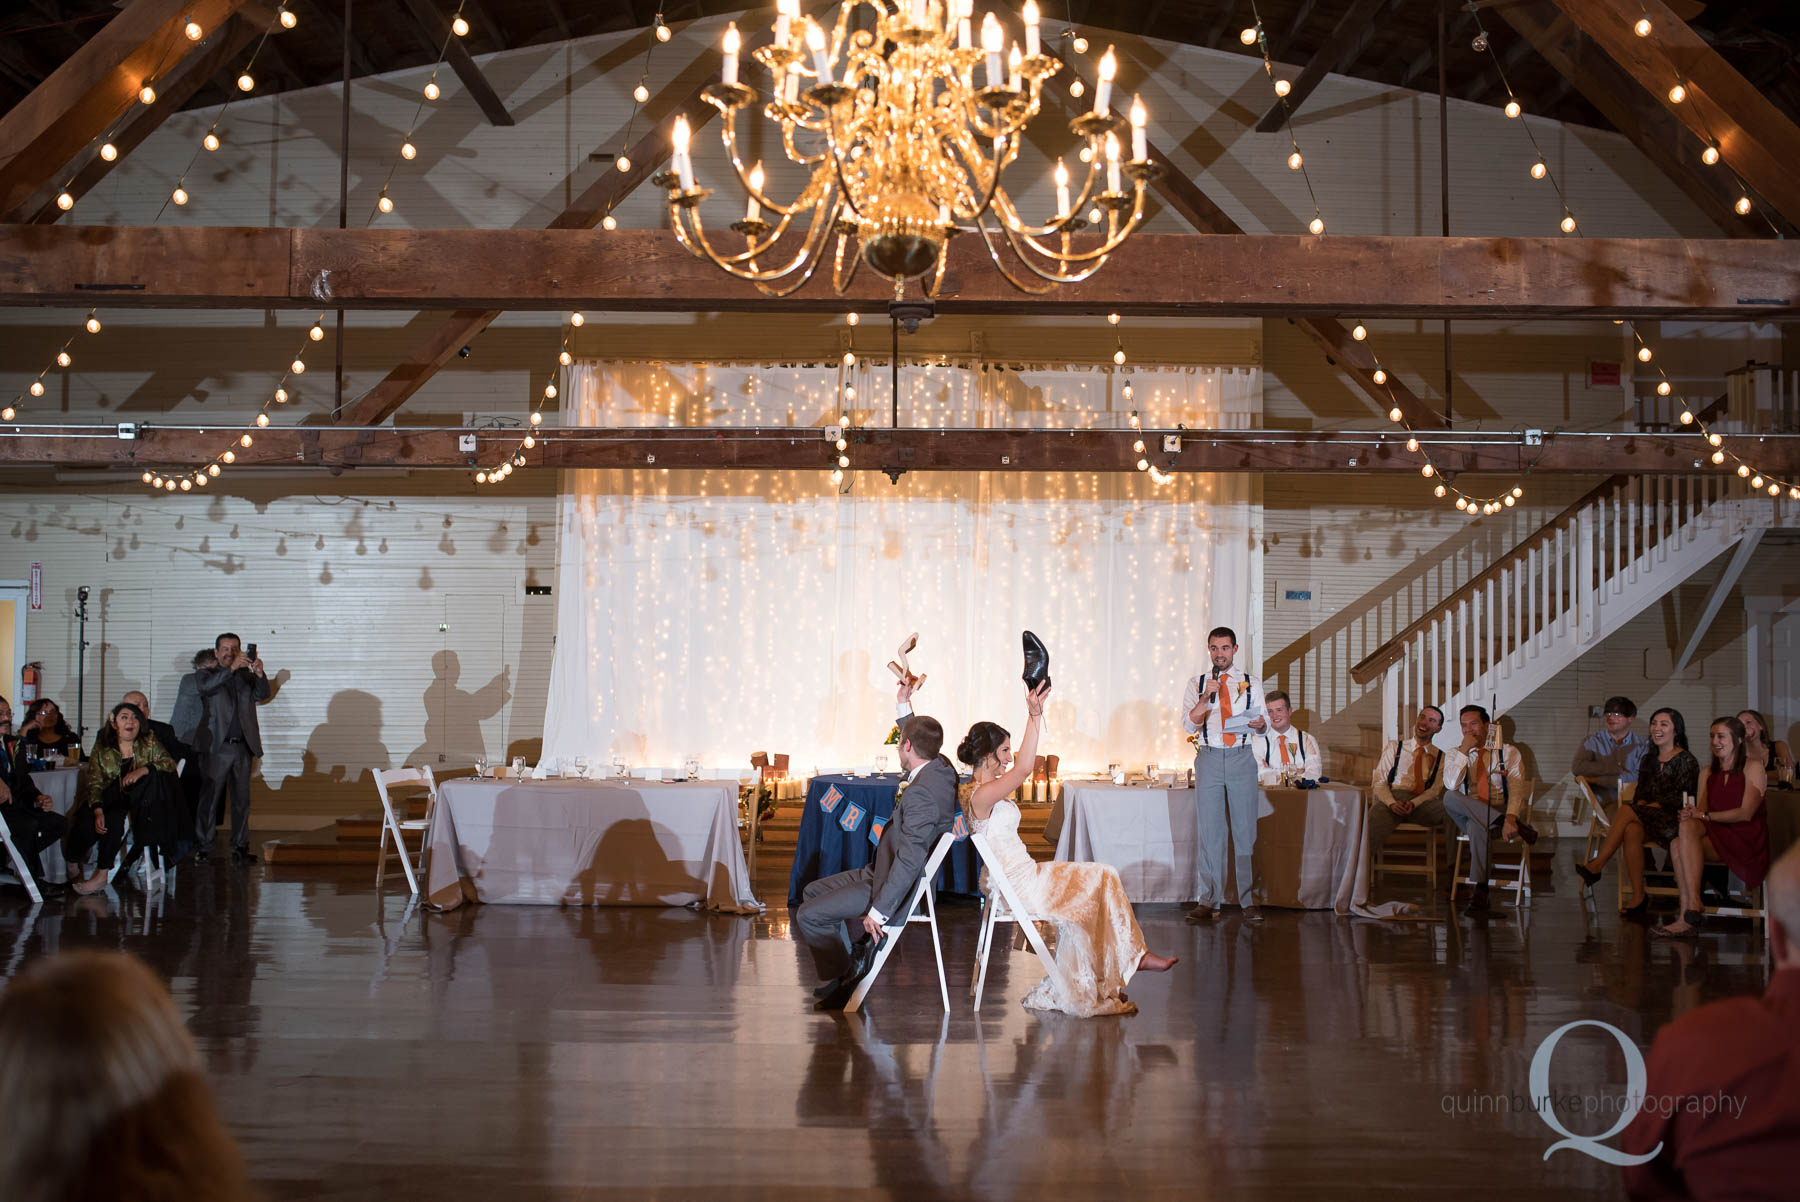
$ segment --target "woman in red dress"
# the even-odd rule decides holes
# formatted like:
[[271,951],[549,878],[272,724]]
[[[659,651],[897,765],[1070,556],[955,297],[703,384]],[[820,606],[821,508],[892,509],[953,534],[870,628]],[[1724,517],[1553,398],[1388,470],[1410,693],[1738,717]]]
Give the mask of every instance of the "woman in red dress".
[[1680,832],[1672,848],[1682,910],[1681,921],[1656,927],[1653,933],[1669,937],[1695,936],[1703,915],[1700,905],[1700,878],[1705,861],[1722,862],[1751,889],[1763,883],[1770,861],[1766,811],[1762,807],[1767,780],[1764,764],[1746,759],[1746,730],[1737,717],[1722,717],[1714,720],[1710,732],[1712,764],[1701,773],[1696,806],[1682,812]]

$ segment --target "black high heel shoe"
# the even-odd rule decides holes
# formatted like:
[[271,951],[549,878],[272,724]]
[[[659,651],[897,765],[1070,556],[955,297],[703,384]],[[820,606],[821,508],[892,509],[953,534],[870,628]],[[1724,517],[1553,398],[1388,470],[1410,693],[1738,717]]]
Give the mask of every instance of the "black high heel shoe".
[[1024,665],[1023,680],[1029,690],[1034,690],[1049,681],[1048,668],[1049,657],[1045,644],[1032,632],[1027,630],[1023,632]]
[[1584,861],[1577,861],[1574,865],[1575,871],[1590,891],[1602,879],[1600,873],[1588,869]]
[[1648,894],[1638,899],[1634,904],[1619,911],[1619,917],[1634,921],[1644,921],[1647,916]]

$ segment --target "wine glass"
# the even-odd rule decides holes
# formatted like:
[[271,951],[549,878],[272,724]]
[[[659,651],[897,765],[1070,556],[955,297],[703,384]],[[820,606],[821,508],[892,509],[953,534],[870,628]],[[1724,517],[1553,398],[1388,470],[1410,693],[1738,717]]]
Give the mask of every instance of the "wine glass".
[[476,757],[474,765],[477,779],[486,779],[489,769],[489,759],[484,755]]
[[511,770],[514,778],[518,779],[523,777],[525,768],[525,757],[522,755],[514,755],[511,760]]
[[690,757],[685,763],[686,778],[691,781],[699,779],[701,768],[701,760],[697,757]]
[[1145,775],[1149,785],[1154,786],[1160,782],[1159,765],[1155,763],[1147,763],[1145,769]]
[[587,779],[590,765],[588,757],[584,755],[579,755],[575,757],[573,762],[576,776],[583,779]]
[[1125,772],[1123,764],[1118,762],[1110,762],[1107,769],[1109,777],[1115,785],[1123,785],[1125,781]]
[[878,774],[886,774],[889,770],[888,766],[889,758],[886,753],[881,753],[876,756],[876,769]]
[[628,772],[627,765],[622,755],[615,754],[611,762],[613,776],[621,780],[628,779]]

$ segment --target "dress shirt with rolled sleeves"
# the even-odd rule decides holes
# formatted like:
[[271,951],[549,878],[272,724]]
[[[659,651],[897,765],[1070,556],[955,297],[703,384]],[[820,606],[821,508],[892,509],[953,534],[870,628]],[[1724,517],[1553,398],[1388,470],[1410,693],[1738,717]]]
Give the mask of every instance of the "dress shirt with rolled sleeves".
[[1572,774],[1588,778],[1600,800],[1610,802],[1618,800],[1620,788],[1636,783],[1638,763],[1650,742],[1643,736],[1629,729],[1623,739],[1615,739],[1609,731],[1601,730],[1586,739],[1573,758]]
[[[1373,796],[1390,808],[1398,801],[1392,789],[1405,790],[1416,794],[1408,800],[1417,804],[1440,798],[1446,788],[1446,770],[1454,753],[1446,753],[1426,742],[1427,755],[1423,765],[1419,763],[1420,744],[1414,737],[1401,741],[1388,740],[1374,770],[1371,781]],[[1394,784],[1388,785],[1391,774]]]
[[1248,713],[1260,716],[1264,709],[1264,689],[1261,681],[1240,669],[1234,667],[1220,674],[1220,695],[1215,700],[1203,726],[1196,725],[1189,716],[1204,692],[1206,684],[1211,678],[1211,672],[1190,678],[1185,687],[1182,708],[1182,722],[1185,733],[1200,735],[1199,747],[1221,748],[1247,745],[1258,736],[1255,732],[1228,735],[1222,730],[1226,707],[1224,692],[1229,688],[1229,710],[1234,715]]
[[[914,714],[909,702],[901,701],[896,704],[896,718],[897,724],[903,724],[905,720]],[[888,917],[872,905],[867,912],[869,917],[873,918],[883,926],[887,925]],[[923,763],[907,774],[903,785],[910,785],[925,765]]]
[[[1478,748],[1465,754],[1460,749],[1447,753],[1443,773],[1448,787],[1472,799],[1483,800],[1493,808],[1503,805],[1507,816],[1520,818],[1531,795],[1522,773],[1521,757],[1514,745],[1502,744],[1498,749]],[[1488,796],[1482,799],[1480,777],[1484,772],[1487,778]],[[1500,778],[1504,768],[1504,786]]]
[[1257,757],[1259,782],[1264,785],[1277,784],[1284,772],[1297,772],[1302,779],[1317,780],[1322,776],[1322,761],[1316,740],[1311,735],[1291,725],[1286,732],[1277,732],[1272,727],[1262,734],[1252,734],[1251,743]]

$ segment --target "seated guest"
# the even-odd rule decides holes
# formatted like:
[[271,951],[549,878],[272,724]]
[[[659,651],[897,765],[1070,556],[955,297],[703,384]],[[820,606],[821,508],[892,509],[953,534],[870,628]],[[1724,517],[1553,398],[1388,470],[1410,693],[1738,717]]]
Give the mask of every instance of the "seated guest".
[[1408,822],[1450,830],[1454,823],[1443,808],[1445,753],[1432,745],[1432,738],[1443,728],[1443,714],[1436,706],[1425,706],[1417,714],[1413,736],[1403,741],[1388,740],[1371,779],[1372,796],[1367,819],[1371,854],[1378,852],[1398,825]]
[[[182,807],[180,831],[191,832],[202,784],[199,756],[189,741],[179,734],[172,723],[159,722],[149,717],[150,711],[147,697],[141,691],[126,693],[122,700],[137,707],[145,717],[145,727],[162,745],[179,767],[179,791]],[[214,657],[210,649],[206,653],[207,660],[212,661]],[[185,846],[189,841],[184,838],[180,842]]]
[[1621,1150],[1635,1158],[1655,1152],[1654,1160],[1624,1168],[1624,1183],[1630,1198],[1643,1200],[1780,1198],[1794,1196],[1795,1150],[1800,1144],[1800,896],[1800,846],[1783,855],[1768,873],[1766,897],[1773,973],[1761,997],[1739,997],[1703,1005],[1662,1026],[1651,1048],[1642,1091],[1660,1104],[1641,1108],[1621,1138]]
[[73,764],[80,759],[80,742],[68,726],[55,702],[47,698],[41,698],[28,705],[14,753],[15,773],[21,765],[28,770],[43,770],[52,766],[51,756],[59,754],[64,764]]
[[1763,805],[1767,777],[1762,763],[1747,760],[1744,725],[1734,716],[1715,718],[1710,730],[1711,764],[1700,775],[1696,805],[1682,812],[1679,833],[1673,847],[1675,870],[1681,898],[1681,921],[1655,927],[1652,933],[1667,937],[1696,936],[1703,914],[1700,901],[1701,872],[1706,861],[1722,862],[1752,890],[1765,879],[1770,857],[1766,810]]
[[[15,773],[13,760],[6,745],[11,739],[12,714],[10,704],[5,697],[0,696],[0,750],[7,754],[0,754],[0,820],[5,822],[11,838],[35,876],[41,853],[59,840],[66,828],[66,819],[54,811],[52,799],[39,790],[29,772]],[[40,894],[61,893],[61,886],[39,879]],[[0,856],[0,868],[8,867],[4,858]]]
[[1495,835],[1507,843],[1518,837],[1520,817],[1531,795],[1523,776],[1521,758],[1513,745],[1496,741],[1490,746],[1490,734],[1497,736],[1486,708],[1469,704],[1458,712],[1464,739],[1446,768],[1445,810],[1458,824],[1470,844],[1470,878],[1477,882],[1467,912],[1480,915],[1490,909],[1488,880],[1491,863],[1491,840]]
[[1322,777],[1322,763],[1316,739],[1291,725],[1292,709],[1288,693],[1277,691],[1266,694],[1264,700],[1268,729],[1262,734],[1252,736],[1252,745],[1257,759],[1259,783],[1266,786],[1280,783],[1284,776],[1316,781]]
[[1645,740],[1631,729],[1637,711],[1634,702],[1623,696],[1608,697],[1604,705],[1604,728],[1587,739],[1575,755],[1571,772],[1589,781],[1598,800],[1606,805],[1619,801],[1621,787],[1633,784],[1630,765],[1646,745]]
[[1796,780],[1796,767],[1793,753],[1785,741],[1771,740],[1766,722],[1760,712],[1746,709],[1737,715],[1746,732],[1746,758],[1763,762],[1769,786],[1783,785],[1792,786]]
[[129,1199],[133,1202],[235,1202],[252,1197],[241,1156],[223,1125],[202,1073],[200,1059],[166,987],[140,960],[118,952],[74,952],[37,961],[0,994],[0,1113],[6,1114],[7,1137],[0,1140],[0,1197],[10,1202],[66,1202],[77,1199]]
[[1619,912],[1635,919],[1646,913],[1643,848],[1647,843],[1669,849],[1678,835],[1680,813],[1697,793],[1700,766],[1689,750],[1683,716],[1673,708],[1655,710],[1650,721],[1650,745],[1631,759],[1626,771],[1635,773],[1636,783],[1632,800],[1619,806],[1604,842],[1593,859],[1577,863],[1576,872],[1590,888],[1599,881],[1604,866],[1622,845],[1625,849],[1624,867],[1631,881],[1633,903]]
[[[174,763],[155,737],[144,730],[142,716],[134,706],[123,703],[115,707],[103,726],[84,782],[83,803],[71,816],[65,848],[68,859],[69,875],[76,893],[91,894],[105,887],[121,843],[125,818],[146,806],[151,797],[152,772],[174,773]],[[98,866],[93,877],[82,880],[82,865],[97,842],[99,851]],[[139,831],[140,840],[148,833]]]

